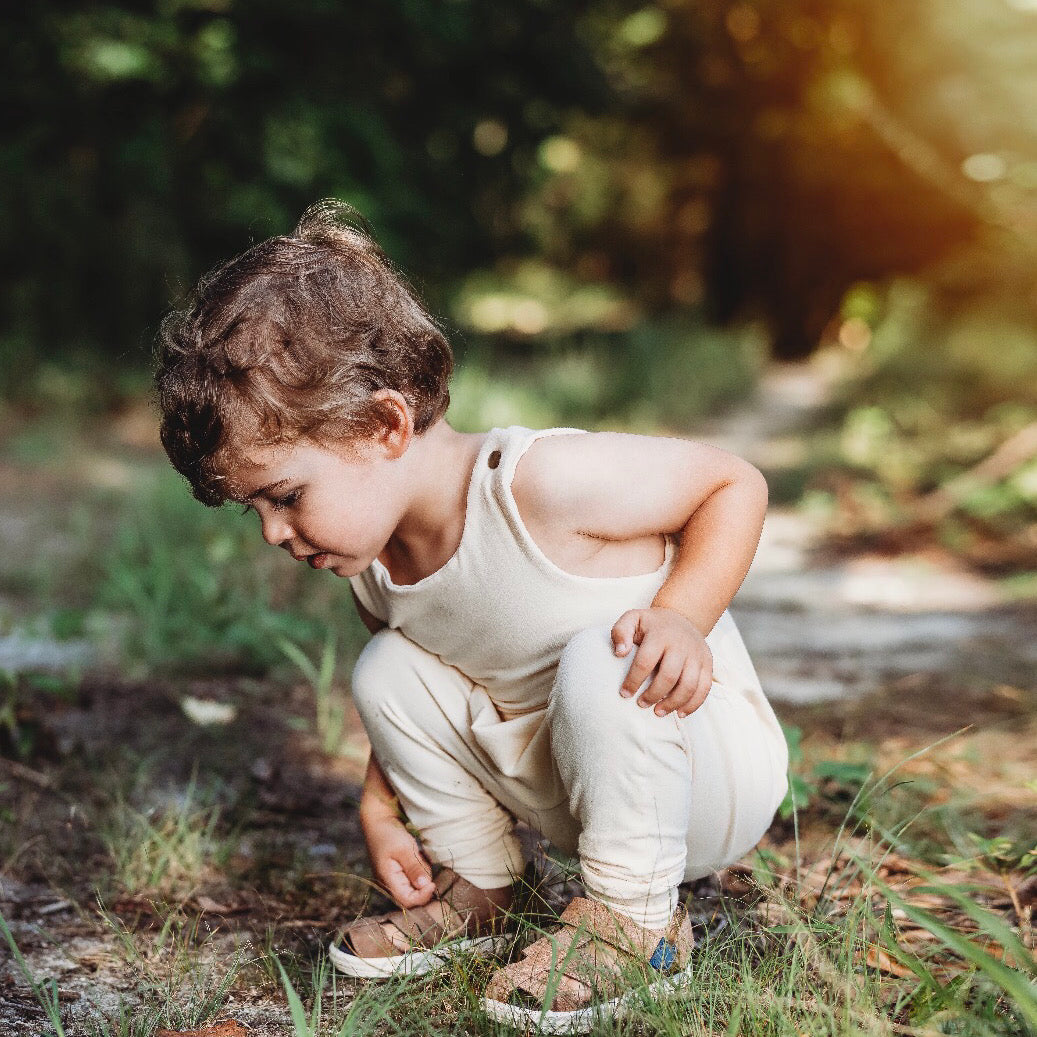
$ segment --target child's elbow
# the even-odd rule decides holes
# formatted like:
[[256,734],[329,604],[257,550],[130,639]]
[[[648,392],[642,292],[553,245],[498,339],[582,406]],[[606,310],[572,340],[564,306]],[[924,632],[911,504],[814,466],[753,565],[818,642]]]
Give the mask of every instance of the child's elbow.
[[761,500],[763,505],[766,509],[769,497],[769,488],[766,478],[762,472],[754,466],[750,465],[750,469]]
[[742,460],[739,481],[743,484],[745,494],[759,512],[761,516],[766,512],[769,499],[769,490],[766,478],[760,470],[750,463]]

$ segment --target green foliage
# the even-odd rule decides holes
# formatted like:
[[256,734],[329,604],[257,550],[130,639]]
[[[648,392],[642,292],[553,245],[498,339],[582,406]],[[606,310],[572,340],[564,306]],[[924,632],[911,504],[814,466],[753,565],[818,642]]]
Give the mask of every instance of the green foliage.
[[344,729],[346,708],[344,698],[333,686],[335,676],[337,651],[334,633],[328,630],[318,664],[314,664],[299,646],[283,638],[278,640],[278,645],[283,654],[296,665],[310,684],[314,695],[316,710],[316,726],[324,753],[333,754],[340,748]]
[[[78,682],[74,675],[39,672],[16,673],[0,669],[0,754],[6,753],[20,759],[28,759],[35,752],[43,725],[39,715],[55,703],[72,701],[77,693]],[[27,705],[30,699],[43,704],[30,709]]]
[[373,221],[386,248],[420,279],[434,274],[437,288],[455,271],[485,260],[492,242],[516,234],[507,201],[517,193],[540,136],[558,125],[564,107],[594,103],[605,83],[577,33],[577,13],[561,3],[456,4],[431,10],[404,0],[388,0],[359,19],[350,7],[313,0],[258,8],[214,3],[28,5],[5,14],[3,102],[15,121],[0,150],[6,174],[0,198],[10,216],[0,231],[0,250],[18,260],[1,300],[15,334],[1,340],[23,363],[0,365],[5,374],[33,368],[57,348],[86,344],[126,363],[146,363],[148,333],[167,304],[204,269],[242,249],[251,239],[287,230],[306,205],[327,194],[351,201]]
[[117,612],[125,626],[125,645],[129,656],[150,666],[229,667],[262,672],[280,659],[279,637],[307,644],[317,641],[326,625],[304,611],[301,601],[285,601],[285,608],[278,607],[274,586],[286,582],[273,579],[269,547],[263,544],[252,525],[230,508],[207,510],[192,500],[181,480],[170,472],[144,488],[128,507],[99,563],[102,573],[94,605]]
[[[1013,966],[988,953],[977,940],[968,938],[942,922],[930,911],[910,902],[881,880],[867,862],[860,862],[861,867],[893,908],[934,935],[943,947],[968,962],[1003,995],[1031,1028],[1037,1028],[1037,994],[1032,981],[1037,975],[1033,954],[1019,939],[1016,933],[992,912],[975,904],[964,889],[935,879],[930,887],[921,887],[917,892],[948,896],[978,925],[979,932],[1017,964]],[[946,987],[933,981],[931,975],[926,975],[923,966],[922,979],[935,994],[927,1006],[926,1016],[946,1013],[949,1009],[961,1015],[972,992],[966,984],[950,984]],[[890,935],[885,946],[896,948],[894,938]],[[989,1010],[980,996],[977,1007]],[[921,965],[917,958],[913,964]]]
[[449,420],[458,428],[480,430],[492,425],[524,424],[534,428],[556,425],[621,428],[651,433],[669,429],[683,431],[706,414],[746,396],[763,361],[764,346],[757,328],[723,331],[705,327],[699,318],[687,314],[667,320],[642,323],[625,333],[560,336],[545,343],[519,345],[513,338],[481,336],[469,342],[452,384]]
[[[340,996],[336,981],[336,974],[322,950],[311,973],[312,989],[310,1014],[306,1013],[302,997],[279,959],[276,964],[291,1016],[294,1037],[363,1037],[376,1033],[387,1020],[398,996],[414,986],[406,977],[377,983],[368,983],[357,992],[349,990],[348,1007],[339,1023],[327,1018],[335,1015]],[[330,1005],[325,1003],[330,993]]]
[[[1,145],[3,222],[0,244],[10,274],[1,292],[0,393],[52,399],[81,394],[79,372],[93,369],[90,394],[111,400],[126,370],[142,368],[160,314],[203,270],[266,235],[286,231],[306,205],[327,194],[350,201],[368,216],[388,249],[444,313],[454,295],[465,311],[472,281],[488,279],[524,293],[530,267],[570,283],[563,300],[551,284],[533,289],[533,305],[503,318],[528,329],[543,322],[604,332],[693,307],[723,323],[740,314],[763,319],[779,356],[802,356],[815,348],[849,286],[931,267],[975,239],[985,241],[985,259],[947,293],[950,299],[1008,284],[1016,300],[1027,300],[1033,259],[1024,224],[1034,189],[1032,85],[1023,7],[991,0],[945,8],[925,0],[892,5],[875,0],[761,0],[751,5],[540,0],[435,6],[388,0],[359,18],[349,6],[309,0],[287,5],[75,3],[22,5],[4,15],[2,101],[12,124]],[[977,89],[952,89],[932,68],[953,68]],[[476,332],[486,323],[469,315],[460,321]],[[869,322],[866,298],[854,311]]]
[[138,979],[130,996],[120,996],[116,1007],[94,1008],[83,1024],[87,1037],[152,1037],[159,1027],[177,1031],[201,1027],[225,1008],[247,961],[246,946],[237,946],[229,957],[208,954],[211,934],[202,936],[199,918],[186,918],[174,908],[163,920],[158,934],[150,939],[125,927],[100,904],[100,913],[117,938],[127,965]]
[[838,537],[909,545],[933,533],[947,548],[997,572],[1032,566],[1031,532],[1037,522],[1037,342],[1032,316],[1003,299],[1000,307],[974,299],[947,313],[935,302],[933,289],[917,282],[898,281],[882,294],[873,329],[864,333],[865,346],[834,424],[813,435],[814,474],[804,480],[804,502],[823,514],[828,528]]
[[116,889],[129,893],[150,892],[169,898],[189,895],[202,879],[229,857],[234,844],[219,833],[220,811],[216,804],[200,801],[196,780],[192,778],[179,802],[142,812],[120,798],[115,801],[101,824],[102,839],[112,861],[111,879]]
[[778,814],[785,821],[810,808],[820,797],[833,802],[851,798],[856,806],[857,798],[872,774],[872,768],[864,763],[841,760],[817,760],[808,771],[803,771],[804,756],[801,744],[803,731],[796,726],[782,723],[782,727],[789,750],[789,789],[778,809]]

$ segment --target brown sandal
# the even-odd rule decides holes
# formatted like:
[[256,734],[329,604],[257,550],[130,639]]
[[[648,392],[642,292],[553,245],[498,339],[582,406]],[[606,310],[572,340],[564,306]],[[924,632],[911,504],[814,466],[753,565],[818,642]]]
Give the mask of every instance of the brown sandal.
[[[449,869],[443,869],[435,879],[436,897],[429,905],[359,919],[342,931],[329,947],[329,957],[338,970],[348,975],[361,978],[376,978],[399,974],[420,974],[444,964],[450,955],[463,952],[492,953],[503,950],[507,939],[500,931],[513,896],[511,886],[485,890],[478,888]],[[439,917],[428,909],[439,907]]]
[[648,930],[602,903],[576,897],[561,914],[559,929],[530,945],[522,953],[522,959],[501,969],[492,976],[484,999],[484,1010],[494,1019],[519,1028],[551,1033],[586,1032],[605,1018],[615,1017],[634,998],[674,989],[688,978],[684,971],[695,941],[685,911],[680,907],[666,930]]

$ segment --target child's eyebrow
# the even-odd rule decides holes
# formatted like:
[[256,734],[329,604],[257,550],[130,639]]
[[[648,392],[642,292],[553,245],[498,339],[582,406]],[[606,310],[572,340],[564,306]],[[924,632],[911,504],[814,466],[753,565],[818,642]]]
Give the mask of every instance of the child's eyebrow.
[[249,503],[261,496],[291,481],[289,478],[285,478],[266,485],[255,490],[251,493],[241,498],[241,503]]

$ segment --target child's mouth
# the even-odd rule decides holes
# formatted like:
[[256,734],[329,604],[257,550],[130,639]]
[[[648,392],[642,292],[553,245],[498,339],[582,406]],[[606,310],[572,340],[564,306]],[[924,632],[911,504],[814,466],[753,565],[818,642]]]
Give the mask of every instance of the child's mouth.
[[328,559],[327,553],[320,552],[310,555],[306,559],[311,568],[316,569],[322,569],[326,566]]

